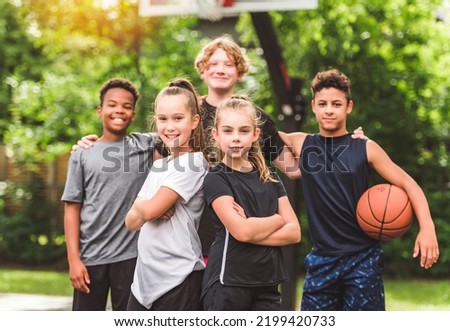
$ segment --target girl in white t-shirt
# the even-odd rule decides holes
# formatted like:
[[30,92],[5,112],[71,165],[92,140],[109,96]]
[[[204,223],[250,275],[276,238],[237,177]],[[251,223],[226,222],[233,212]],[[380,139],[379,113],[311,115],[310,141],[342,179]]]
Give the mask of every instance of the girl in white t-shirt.
[[204,264],[201,251],[201,246],[197,231],[204,204],[203,181],[207,171],[208,165],[203,153],[204,148],[203,133],[197,100],[198,96],[192,84],[186,79],[180,78],[173,81],[159,93],[155,100],[154,121],[159,136],[169,153],[167,157],[155,161],[141,190],[126,218],[125,223],[129,231],[140,231],[138,245],[138,257],[127,310],[200,310],[200,295]]

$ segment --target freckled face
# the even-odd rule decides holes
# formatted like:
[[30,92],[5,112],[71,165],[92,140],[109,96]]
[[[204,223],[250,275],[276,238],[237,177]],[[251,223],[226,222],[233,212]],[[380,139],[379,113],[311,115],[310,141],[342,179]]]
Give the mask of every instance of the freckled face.
[[207,63],[207,67],[203,73],[202,72],[201,77],[205,82],[210,90],[211,89],[225,93],[233,90],[236,83],[241,81],[242,77],[239,76],[237,67],[233,58],[226,53],[226,51],[219,47],[210,57]]

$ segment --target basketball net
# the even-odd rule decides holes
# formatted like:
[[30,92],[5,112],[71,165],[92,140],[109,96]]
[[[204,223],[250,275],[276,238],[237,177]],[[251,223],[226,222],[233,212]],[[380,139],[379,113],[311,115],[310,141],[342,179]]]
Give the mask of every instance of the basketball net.
[[217,21],[222,19],[223,15],[223,14],[222,10],[225,3],[226,2],[230,2],[226,0],[196,0],[198,8],[198,17],[202,19],[206,19],[210,21]]

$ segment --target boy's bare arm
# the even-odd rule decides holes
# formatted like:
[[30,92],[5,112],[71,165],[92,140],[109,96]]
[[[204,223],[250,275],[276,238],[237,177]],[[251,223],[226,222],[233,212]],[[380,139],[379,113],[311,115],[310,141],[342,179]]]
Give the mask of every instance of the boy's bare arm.
[[82,261],[81,261],[79,249],[80,227],[80,218],[81,204],[73,202],[65,202],[64,221],[64,228],[66,240],[67,251],[67,255],[69,266],[69,276],[74,288],[83,292],[87,293],[91,292],[88,286],[91,283],[87,269]]
[[370,139],[367,144],[367,155],[369,163],[381,176],[391,183],[405,190],[409,198],[420,227],[415,243],[413,254],[414,259],[420,255],[420,265],[427,269],[437,262],[439,257],[439,248],[434,224],[426,197],[423,191],[414,179],[401,168],[393,162],[387,154],[378,144]]

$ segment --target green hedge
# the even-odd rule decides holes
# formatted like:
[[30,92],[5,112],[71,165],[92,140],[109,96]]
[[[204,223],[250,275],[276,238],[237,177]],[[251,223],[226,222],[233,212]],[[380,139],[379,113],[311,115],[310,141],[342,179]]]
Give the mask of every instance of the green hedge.
[[[12,183],[1,182],[0,195],[0,256],[3,261],[33,265],[52,263],[65,257],[65,246],[63,224],[58,224],[54,221],[56,214],[56,208],[47,198],[42,198],[43,194],[38,194],[45,190],[45,184],[40,180],[35,180],[32,182],[19,185]],[[6,201],[11,205],[19,206],[18,212],[7,212]]]

